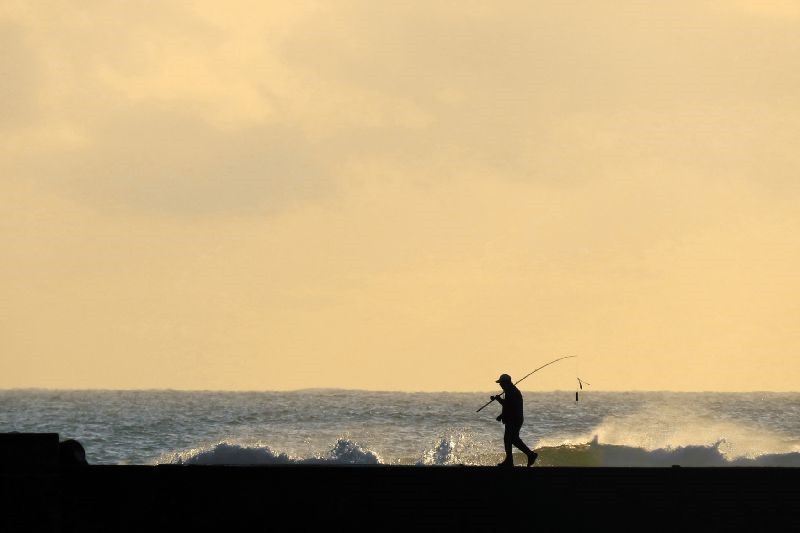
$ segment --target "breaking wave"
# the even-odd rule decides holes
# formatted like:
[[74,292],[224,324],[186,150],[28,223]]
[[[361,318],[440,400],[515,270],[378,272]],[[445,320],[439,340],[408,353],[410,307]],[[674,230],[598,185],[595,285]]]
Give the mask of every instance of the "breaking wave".
[[602,444],[595,438],[591,442],[583,444],[570,444],[542,447],[536,450],[540,456],[536,463],[542,466],[585,466],[626,467],[666,467],[677,465],[688,467],[764,466],[800,467],[800,452],[763,454],[756,457],[736,457],[732,458],[725,453],[726,442],[722,440],[709,445],[691,445],[651,449],[613,444]]
[[370,465],[383,464],[381,457],[372,451],[366,450],[356,443],[347,439],[339,439],[333,447],[325,454],[320,456],[301,458],[292,457],[285,453],[278,453],[264,445],[247,445],[225,442],[221,442],[213,446],[197,448],[182,452],[172,454],[162,458],[157,462],[162,463],[192,465],[276,465],[327,464],[350,465]]
[[[468,435],[445,435],[418,457],[386,461],[378,454],[348,439],[339,439],[327,453],[308,457],[294,457],[284,453],[274,451],[266,445],[247,445],[225,442],[163,456],[158,462],[188,465],[370,465],[401,464],[421,466],[447,466],[462,465],[479,466],[494,465],[502,459],[502,451],[487,453],[478,452],[478,446],[470,442]],[[762,454],[756,457],[731,457],[725,453],[726,442],[722,440],[709,445],[691,445],[650,449],[634,446],[600,443],[596,437],[589,442],[536,447],[539,457],[535,466],[548,467],[669,467],[675,465],[686,467],[747,467],[758,466],[781,467],[800,467],[800,451]],[[525,464],[522,454],[515,456],[518,464]]]

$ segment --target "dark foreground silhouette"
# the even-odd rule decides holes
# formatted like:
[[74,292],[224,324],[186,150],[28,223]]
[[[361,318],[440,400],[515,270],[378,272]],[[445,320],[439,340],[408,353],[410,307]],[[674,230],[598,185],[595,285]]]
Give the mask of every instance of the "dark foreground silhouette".
[[[452,531],[495,531],[512,527],[543,531],[696,531],[800,531],[800,515],[795,508],[800,494],[800,468],[531,468],[363,466],[273,466],[251,467],[205,466],[135,466],[59,465],[58,435],[0,435],[0,531],[116,532],[121,531],[361,531],[382,531],[432,529]],[[497,500],[514,513],[499,512]]]
[[88,464],[83,446],[77,441],[72,439],[68,439],[59,443],[59,464],[63,466],[83,466]]

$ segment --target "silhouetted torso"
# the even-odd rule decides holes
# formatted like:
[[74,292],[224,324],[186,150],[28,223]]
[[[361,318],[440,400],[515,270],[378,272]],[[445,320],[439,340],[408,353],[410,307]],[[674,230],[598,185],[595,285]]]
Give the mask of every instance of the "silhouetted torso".
[[522,394],[516,386],[510,385],[505,390],[505,397],[502,403],[502,413],[503,421],[507,424],[521,425],[523,422],[523,401]]

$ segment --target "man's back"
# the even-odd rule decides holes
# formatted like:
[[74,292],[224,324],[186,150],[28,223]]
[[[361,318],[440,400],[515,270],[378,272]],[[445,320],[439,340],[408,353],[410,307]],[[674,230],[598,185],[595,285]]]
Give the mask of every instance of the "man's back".
[[503,408],[502,415],[505,423],[517,423],[521,424],[523,421],[523,401],[522,394],[516,386],[512,385],[505,390],[505,400],[503,403]]

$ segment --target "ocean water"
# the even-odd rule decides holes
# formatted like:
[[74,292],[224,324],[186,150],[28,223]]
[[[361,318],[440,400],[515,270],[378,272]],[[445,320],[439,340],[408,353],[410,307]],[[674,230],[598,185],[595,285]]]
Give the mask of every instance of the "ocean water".
[[[58,432],[62,439],[73,438],[82,442],[91,464],[340,464],[493,465],[503,457],[503,425],[494,420],[500,409],[495,403],[477,414],[475,410],[488,400],[489,393],[413,393],[322,390],[283,392],[89,391],[0,390],[0,432]],[[536,466],[800,466],[800,393],[752,393],[582,392],[578,403],[573,391],[524,392],[525,422],[520,436],[541,454]]]

